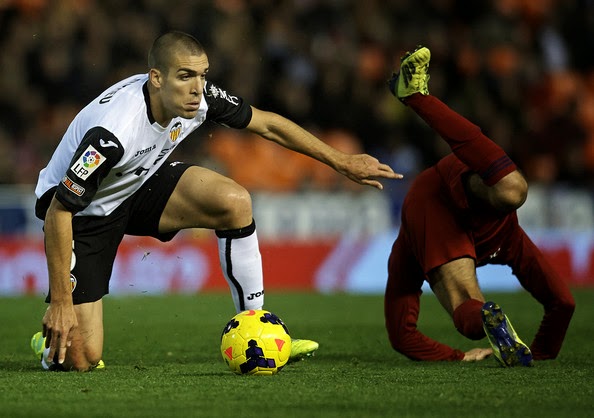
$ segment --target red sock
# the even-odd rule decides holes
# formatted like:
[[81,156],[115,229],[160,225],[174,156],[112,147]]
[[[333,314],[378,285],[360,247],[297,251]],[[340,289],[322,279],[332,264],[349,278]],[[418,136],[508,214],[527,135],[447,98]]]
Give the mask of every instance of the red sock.
[[517,169],[516,165],[507,155],[503,149],[482,133],[480,128],[450,108],[436,97],[429,95],[415,94],[407,98],[406,103],[436,132],[447,142],[455,155],[473,171],[479,175],[487,186],[491,186],[498,182],[501,178]]
[[461,334],[470,339],[475,340],[479,340],[485,337],[485,333],[483,328],[483,324],[481,314],[481,309],[484,303],[475,299],[468,299],[454,310],[453,317],[455,327]]

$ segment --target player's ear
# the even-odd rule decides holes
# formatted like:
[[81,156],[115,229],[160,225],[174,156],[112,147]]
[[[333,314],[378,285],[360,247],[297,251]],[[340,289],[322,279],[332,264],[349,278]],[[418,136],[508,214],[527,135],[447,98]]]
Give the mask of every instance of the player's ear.
[[152,67],[149,71],[149,80],[152,85],[157,88],[161,88],[163,81],[163,76],[160,70],[153,68]]

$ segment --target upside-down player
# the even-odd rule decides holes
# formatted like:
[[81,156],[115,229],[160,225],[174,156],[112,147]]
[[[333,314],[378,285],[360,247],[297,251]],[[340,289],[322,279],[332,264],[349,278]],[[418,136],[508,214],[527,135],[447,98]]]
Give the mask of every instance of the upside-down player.
[[[531,366],[534,360],[555,359],[559,353],[576,304],[568,287],[519,225],[516,211],[527,198],[527,184],[514,163],[500,147],[483,134],[479,128],[451,109],[428,91],[430,51],[425,47],[419,47],[402,58],[400,72],[392,77],[388,85],[393,94],[418,115],[447,142],[453,152],[420,174],[413,183],[404,200],[400,230],[389,257],[387,285],[385,295],[385,321],[392,348],[410,358],[423,361],[454,360],[472,361],[483,359],[493,354],[503,366]],[[509,265],[521,284],[544,308],[544,315],[537,333],[529,348],[518,336],[499,305],[490,301],[486,302],[477,282],[476,267],[486,264]],[[438,300],[452,318],[456,329],[468,339],[479,340],[487,336],[492,348],[476,348],[463,352],[434,340],[417,330],[422,285],[426,279]]]

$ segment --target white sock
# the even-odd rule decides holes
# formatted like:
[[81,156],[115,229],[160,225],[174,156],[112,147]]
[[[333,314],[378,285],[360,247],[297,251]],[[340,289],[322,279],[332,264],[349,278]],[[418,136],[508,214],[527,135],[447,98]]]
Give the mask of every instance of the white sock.
[[264,288],[261,256],[254,222],[250,226],[236,230],[224,231],[217,231],[220,264],[224,275],[229,285],[236,312],[253,309],[262,309],[264,302]]
[[54,362],[48,359],[48,356],[50,349],[49,347],[44,349],[41,360],[41,364],[44,370],[49,370],[50,367],[53,363]]

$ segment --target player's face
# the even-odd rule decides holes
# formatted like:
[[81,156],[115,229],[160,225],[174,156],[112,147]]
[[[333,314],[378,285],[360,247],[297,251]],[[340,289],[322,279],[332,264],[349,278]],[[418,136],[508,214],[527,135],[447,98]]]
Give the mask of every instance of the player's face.
[[172,61],[171,66],[161,85],[161,94],[163,110],[167,119],[171,119],[175,117],[180,117],[189,119],[195,117],[198,111],[202,97],[209,65],[207,54],[198,55],[177,54]]

